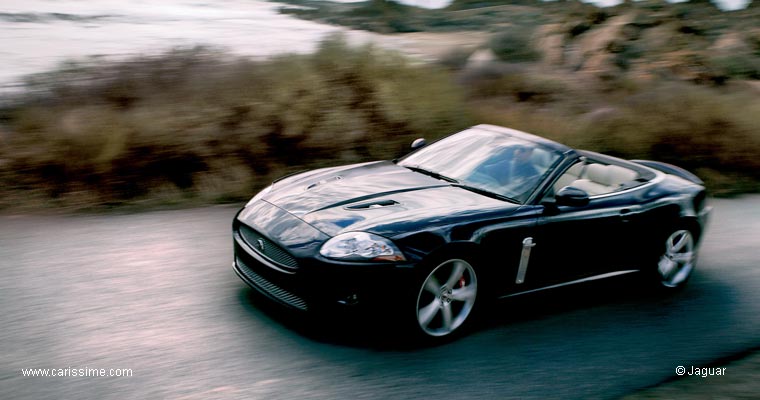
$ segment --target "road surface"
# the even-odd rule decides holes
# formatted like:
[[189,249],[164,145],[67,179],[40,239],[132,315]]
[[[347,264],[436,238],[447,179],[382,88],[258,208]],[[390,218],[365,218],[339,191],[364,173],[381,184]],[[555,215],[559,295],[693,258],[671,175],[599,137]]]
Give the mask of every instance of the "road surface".
[[[323,316],[304,324],[282,313],[248,289],[231,270],[230,223],[236,208],[218,207],[121,215],[61,216],[0,216],[0,393],[7,399],[212,399],[216,398],[283,399],[367,399],[614,398],[675,377],[676,366],[705,367],[712,361],[760,345],[760,195],[730,200],[712,200],[715,210],[703,247],[699,266],[686,289],[668,297],[642,295],[629,279],[516,298],[497,304],[486,322],[471,334],[455,342],[431,348],[408,348],[386,340],[381,328],[388,322],[367,320],[358,328],[341,316]],[[24,377],[22,368],[43,368],[81,372],[85,369],[130,369],[131,376]],[[705,385],[720,383],[720,375],[704,378]]]

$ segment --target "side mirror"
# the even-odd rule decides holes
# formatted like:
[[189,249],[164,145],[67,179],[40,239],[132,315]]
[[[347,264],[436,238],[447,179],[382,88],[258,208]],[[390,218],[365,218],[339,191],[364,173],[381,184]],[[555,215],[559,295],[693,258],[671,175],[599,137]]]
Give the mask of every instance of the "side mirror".
[[415,150],[424,146],[427,144],[425,139],[423,138],[417,138],[412,142],[411,147],[412,150]]
[[566,206],[579,207],[586,206],[589,202],[589,197],[588,193],[580,189],[570,186],[566,186],[558,191],[555,195],[556,205],[561,206]]

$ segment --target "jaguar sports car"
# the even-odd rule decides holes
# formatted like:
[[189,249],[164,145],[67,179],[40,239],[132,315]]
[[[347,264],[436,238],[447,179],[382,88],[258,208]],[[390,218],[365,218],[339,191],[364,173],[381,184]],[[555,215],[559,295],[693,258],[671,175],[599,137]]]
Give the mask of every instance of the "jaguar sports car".
[[472,321],[475,309],[490,300],[634,273],[645,283],[666,290],[684,286],[695,266],[699,244],[710,212],[703,183],[693,174],[676,166],[653,161],[630,161],[572,148],[528,133],[490,125],[479,125],[428,144],[418,138],[409,154],[394,161],[379,161],[304,172],[277,180],[250,200],[233,220],[234,269],[242,280],[267,297],[291,309],[311,312],[327,308],[366,308],[390,313],[400,326],[405,324],[418,336],[432,340],[458,334]]

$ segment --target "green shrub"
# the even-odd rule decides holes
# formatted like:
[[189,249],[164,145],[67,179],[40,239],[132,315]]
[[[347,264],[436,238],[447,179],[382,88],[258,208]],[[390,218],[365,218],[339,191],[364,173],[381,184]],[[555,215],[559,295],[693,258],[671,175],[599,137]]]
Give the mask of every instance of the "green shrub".
[[437,62],[440,65],[450,70],[460,70],[465,67],[468,61],[470,56],[474,53],[473,49],[456,48],[444,54]]
[[760,56],[755,56],[748,54],[735,54],[726,56],[712,58],[711,62],[718,70],[731,77],[747,79],[760,79]]
[[143,57],[116,63],[79,63],[67,70],[36,77],[26,102],[6,112],[8,128],[4,135],[4,152],[0,154],[0,190],[5,194],[33,192],[65,202],[76,199],[105,204],[152,199],[169,203],[196,199],[215,200],[240,200],[278,176],[303,168],[397,157],[417,136],[437,137],[469,125],[460,94],[447,73],[434,67],[412,64],[402,56],[369,47],[350,47],[338,36],[325,40],[312,55],[287,55],[259,62],[236,58],[208,49],[177,50],[155,57]]
[[615,42],[610,45],[609,51],[615,54],[613,63],[623,70],[627,70],[631,67],[631,62],[641,57],[645,54],[644,50],[634,42],[629,41],[624,43]]
[[567,86],[559,77],[531,72],[529,68],[517,66],[487,65],[474,70],[467,71],[461,75],[462,84],[469,88],[471,96],[480,98],[485,97],[499,97],[506,96],[518,102],[546,103],[559,99],[561,95],[568,90]]
[[489,42],[489,47],[499,59],[510,62],[519,62],[536,61],[540,59],[540,54],[533,46],[531,39],[532,31],[521,28],[515,27],[494,35]]

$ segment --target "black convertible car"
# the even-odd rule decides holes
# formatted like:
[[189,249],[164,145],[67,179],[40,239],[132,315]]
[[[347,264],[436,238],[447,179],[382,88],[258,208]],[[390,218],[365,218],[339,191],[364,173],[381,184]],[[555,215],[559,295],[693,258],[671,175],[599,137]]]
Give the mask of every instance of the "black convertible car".
[[678,167],[653,161],[629,161],[568,147],[527,133],[490,125],[479,125],[418,148],[399,160],[374,162],[315,170],[282,178],[253,197],[233,221],[234,269],[247,284],[274,300],[289,307],[305,311],[326,307],[377,307],[388,310],[422,336],[443,337],[461,331],[480,302],[636,272],[660,288],[678,288],[687,281],[696,263],[698,246],[711,208],[706,206],[706,191],[698,177]]

